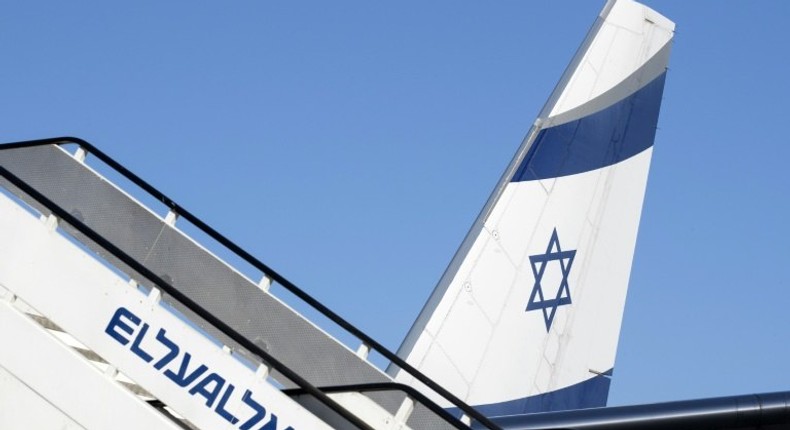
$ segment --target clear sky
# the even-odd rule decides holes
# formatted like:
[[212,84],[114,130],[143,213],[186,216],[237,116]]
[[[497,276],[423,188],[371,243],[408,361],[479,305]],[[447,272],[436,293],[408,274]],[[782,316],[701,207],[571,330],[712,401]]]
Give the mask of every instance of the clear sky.
[[[89,140],[392,349],[397,347],[601,7],[604,1],[444,1],[428,2],[310,1],[234,2],[125,2],[45,1],[5,2],[0,6],[0,142],[69,135]],[[610,400],[611,405],[790,389],[790,280],[788,276],[790,230],[789,141],[787,134],[790,64],[787,29],[790,1],[651,0],[648,4],[678,24],[635,259]]]

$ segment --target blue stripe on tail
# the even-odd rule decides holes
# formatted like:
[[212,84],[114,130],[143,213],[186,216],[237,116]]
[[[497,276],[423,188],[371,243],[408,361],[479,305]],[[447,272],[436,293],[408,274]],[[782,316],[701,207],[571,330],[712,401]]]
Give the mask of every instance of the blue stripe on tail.
[[665,72],[628,97],[600,111],[577,120],[549,128],[540,131],[535,141],[513,177],[512,182],[528,181],[566,176],[589,171],[612,165],[636,155],[653,145],[666,74]]
[[[474,408],[486,416],[491,417],[524,414],[593,408],[606,406],[611,379],[612,369],[600,375],[597,375],[587,380],[565,388],[525,398],[484,405],[475,405]],[[455,415],[460,417],[460,410],[456,408],[448,410]]]

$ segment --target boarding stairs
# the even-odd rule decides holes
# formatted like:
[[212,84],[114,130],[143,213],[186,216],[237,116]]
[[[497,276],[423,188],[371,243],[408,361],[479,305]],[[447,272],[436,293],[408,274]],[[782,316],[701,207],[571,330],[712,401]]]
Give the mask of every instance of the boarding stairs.
[[[0,428],[117,429],[236,429],[293,430],[338,428],[385,429],[467,429],[474,426],[497,429],[491,422],[319,302],[91,144],[77,138],[56,138],[0,145],[0,343]],[[367,358],[371,350],[383,358],[384,364],[410,373],[419,390],[398,383]],[[297,309],[310,309],[322,325],[309,321]],[[354,338],[352,345],[343,344],[338,337]]]

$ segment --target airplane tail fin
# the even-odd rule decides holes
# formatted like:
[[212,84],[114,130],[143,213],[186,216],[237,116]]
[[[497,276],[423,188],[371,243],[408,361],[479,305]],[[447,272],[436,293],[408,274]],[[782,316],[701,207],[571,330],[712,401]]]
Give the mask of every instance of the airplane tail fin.
[[[609,0],[605,6],[399,349],[400,356],[468,403],[490,416],[605,406],[613,367],[675,23],[633,0]],[[419,383],[393,369],[397,381],[420,387]]]

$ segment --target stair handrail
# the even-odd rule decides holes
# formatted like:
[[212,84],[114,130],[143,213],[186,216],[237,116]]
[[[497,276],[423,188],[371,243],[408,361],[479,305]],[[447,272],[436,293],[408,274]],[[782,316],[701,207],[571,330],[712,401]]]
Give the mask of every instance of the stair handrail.
[[[0,151],[23,148],[52,145],[76,144],[136,185],[148,193],[178,216],[187,220],[204,233],[257,269],[333,322],[354,336],[364,344],[374,350],[458,408],[470,418],[475,420],[490,430],[501,430],[501,428],[479,412],[438,384],[381,344],[333,311],[273,269],[249,253],[147,182],[87,141],[77,137],[66,136],[59,137],[15,142],[0,144]],[[136,261],[66,212],[61,209],[62,212],[116,250],[136,264]],[[57,206],[4,168],[0,167],[3,177],[13,177],[51,204]],[[203,309],[182,293],[174,294],[164,290],[180,301],[179,296],[186,298],[196,306]],[[146,272],[151,273],[153,278],[141,273],[152,281],[164,281],[141,265]],[[240,344],[252,352],[263,351],[259,348],[249,349],[246,344],[254,345],[245,338],[245,342]],[[232,330],[229,326],[212,315],[213,319]],[[295,375],[301,380],[308,382],[291,371]],[[287,378],[292,379],[284,373]]]

